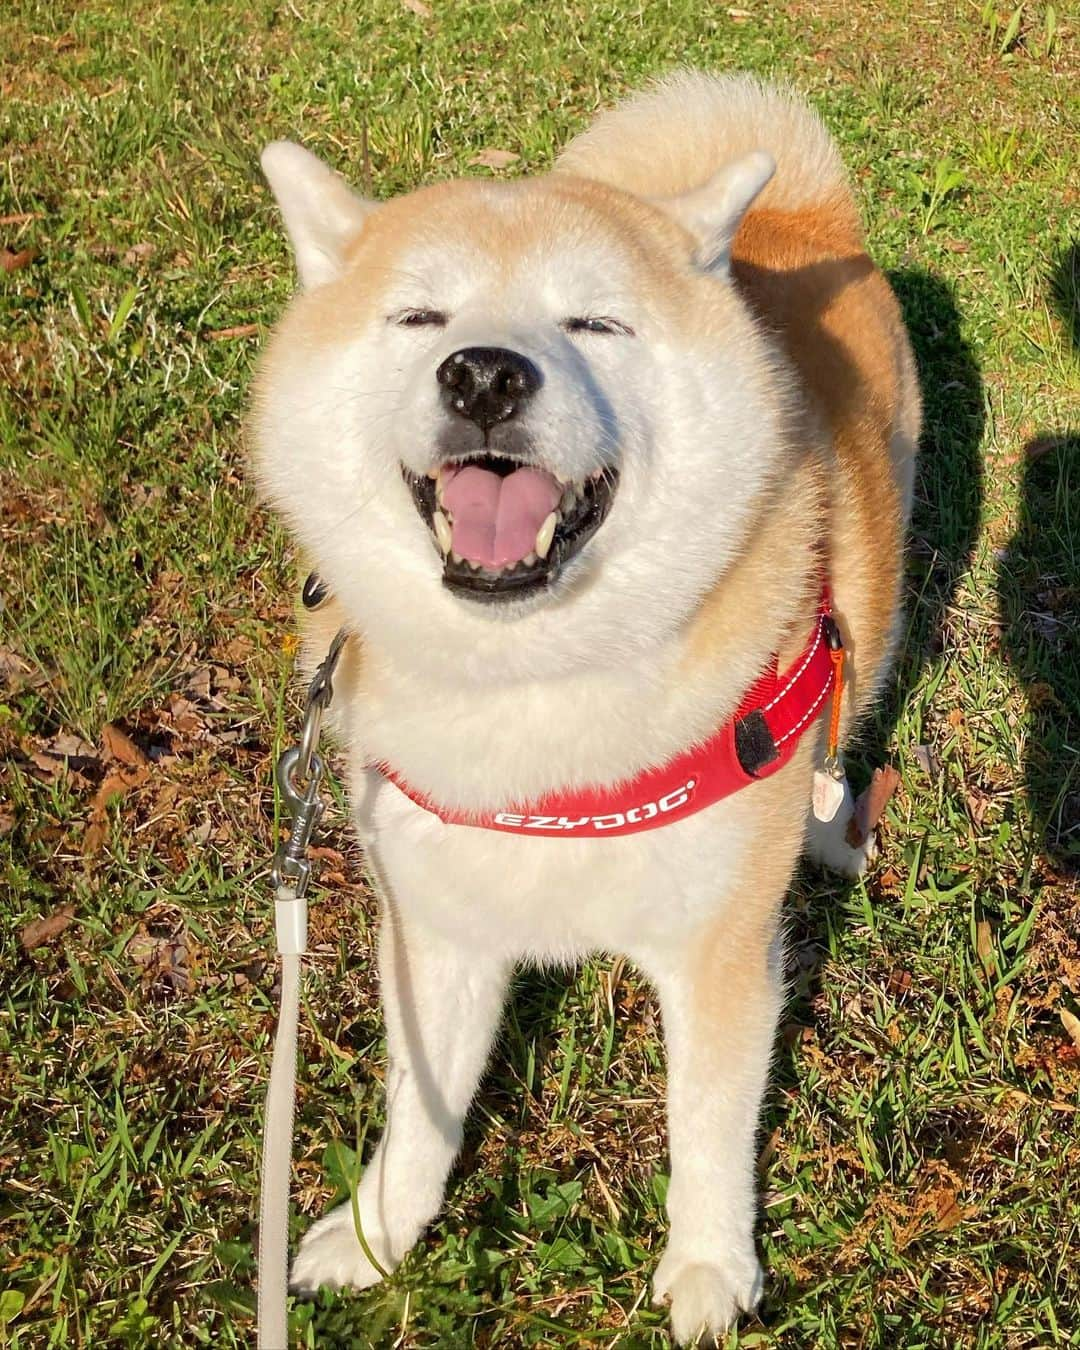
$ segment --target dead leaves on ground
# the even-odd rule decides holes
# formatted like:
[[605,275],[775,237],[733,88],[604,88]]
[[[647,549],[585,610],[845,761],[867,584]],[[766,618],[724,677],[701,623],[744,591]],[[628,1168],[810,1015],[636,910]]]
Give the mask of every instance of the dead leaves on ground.
[[147,780],[150,770],[150,759],[120,727],[107,723],[102,729],[101,758],[106,767],[106,771],[92,799],[89,819],[83,839],[83,853],[87,858],[96,855],[104,845],[108,830],[108,807]]
[[469,167],[482,167],[499,170],[511,167],[519,162],[520,156],[513,152],[495,148],[489,148],[478,153],[469,160]]
[[[197,660],[173,683],[174,692],[149,702],[123,722],[106,723],[95,744],[68,728],[34,736],[13,731],[0,750],[22,764],[26,776],[83,802],[83,814],[65,808],[62,824],[43,798],[39,809],[0,811],[0,833],[19,828],[31,843],[40,877],[52,883],[63,900],[71,890],[73,864],[82,863],[80,882],[92,891],[110,883],[110,839],[118,861],[152,857],[151,869],[163,867],[179,875],[189,870],[199,850],[206,850],[239,873],[268,861],[274,847],[267,804],[271,779],[267,694],[253,689],[259,654],[252,637],[234,633]],[[324,833],[314,850],[322,881],[350,901],[364,894],[359,868],[341,852],[342,839]],[[13,680],[28,678],[28,663],[12,657],[6,664]]]
[[1062,1007],[1059,1014],[1062,1025],[1068,1034],[1075,1049],[1080,1053],[1080,1018],[1066,1008]]
[[895,1247],[899,1251],[933,1234],[951,1231],[977,1212],[977,1207],[960,1203],[963,1185],[960,1177],[944,1163],[934,1160],[925,1164],[916,1184],[914,1197],[891,1197],[891,1202],[884,1205],[892,1228]]
[[206,340],[217,341],[256,336],[260,331],[260,325],[256,323],[245,323],[220,329],[206,330],[202,335]]
[[874,770],[870,783],[857,799],[852,817],[847,827],[846,837],[850,847],[859,848],[863,846],[881,818],[888,803],[900,783],[900,775],[894,767],[888,765]]
[[78,786],[84,771],[96,765],[98,757],[97,748],[90,742],[74,734],[61,731],[51,737],[39,741],[29,755],[30,762],[36,772],[34,776],[44,781],[51,782],[66,774],[74,776]]
[[[88,804],[81,838],[66,838],[62,846],[67,860],[74,854],[92,861],[104,851],[109,835],[111,809],[122,801],[127,835],[139,830],[157,853],[181,869],[188,864],[191,844],[213,840],[224,845],[234,838],[236,812],[212,808],[225,797],[241,798],[243,815],[259,816],[260,795],[251,788],[266,781],[263,729],[254,716],[244,720],[237,711],[247,687],[241,667],[251,650],[251,642],[238,636],[225,645],[236,666],[218,660],[196,665],[180,680],[178,690],[160,702],[141,709],[127,724],[106,723],[96,744],[65,728],[48,735],[26,737],[9,747],[22,760],[32,777],[49,784],[61,784]],[[0,654],[5,683],[25,686],[33,681],[29,664],[5,648]],[[249,834],[262,834],[266,823],[254,818],[248,822]],[[198,765],[204,772],[197,782],[191,779]]]
[[0,252],[0,269],[5,273],[12,273],[26,268],[33,262],[38,255],[38,250],[31,248],[15,250],[5,245]]
[[49,677],[43,672],[34,668],[31,662],[10,647],[0,645],[0,689],[11,694],[17,694],[27,689],[39,688],[49,683]]
[[125,954],[139,970],[143,985],[149,991],[164,995],[187,994],[195,988],[198,977],[198,950],[185,928],[166,937],[153,934],[143,923],[128,943]]
[[29,953],[48,944],[65,931],[74,919],[75,905],[68,903],[49,913],[25,923],[20,931],[20,942],[24,951]]

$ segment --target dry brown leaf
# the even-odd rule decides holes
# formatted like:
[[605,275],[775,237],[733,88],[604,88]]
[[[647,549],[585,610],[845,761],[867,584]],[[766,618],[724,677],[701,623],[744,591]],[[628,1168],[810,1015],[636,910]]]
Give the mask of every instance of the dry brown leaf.
[[887,991],[893,998],[900,998],[907,994],[911,987],[913,980],[912,972],[897,966],[890,973],[887,985]]
[[15,251],[6,245],[0,252],[0,269],[7,273],[11,273],[25,268],[31,264],[38,255],[38,251],[31,248]]
[[110,804],[144,781],[148,775],[148,767],[144,764],[137,767],[125,767],[111,770],[101,782],[92,801],[89,821],[83,840],[83,855],[90,858],[100,851],[104,843],[108,825],[108,808]]
[[341,852],[329,846],[309,846],[308,855],[313,860],[329,862],[339,867],[344,867],[345,859]]
[[50,740],[40,743],[40,747],[29,754],[30,761],[43,777],[50,780],[54,779],[65,773],[77,772],[79,768],[98,764],[98,752],[96,747],[72,733],[60,732]]
[[948,1231],[960,1224],[966,1216],[966,1211],[958,1204],[956,1192],[950,1188],[943,1188],[934,1195],[934,1206],[935,1228],[942,1232]]
[[137,767],[145,765],[149,762],[147,757],[125,732],[114,724],[108,723],[102,727],[102,744],[103,754],[106,760],[113,761],[129,767]]
[[495,169],[506,168],[518,162],[520,158],[518,154],[504,150],[492,148],[483,150],[469,161],[469,165],[473,167],[485,167]]
[[61,732],[56,735],[45,747],[48,752],[55,755],[70,758],[82,758],[97,759],[98,755],[97,749],[93,744],[74,734]]
[[968,811],[973,824],[978,828],[982,826],[991,799],[985,794],[974,788],[968,788],[965,793],[965,799]]
[[992,927],[988,920],[979,920],[976,926],[976,951],[981,964],[987,976],[992,977],[996,975],[996,964],[994,952]]
[[900,782],[900,775],[891,765],[874,770],[870,783],[855,802],[854,811],[846,831],[846,840],[852,848],[859,848],[863,846],[878,823],[888,803]]
[[0,645],[0,684],[14,692],[19,692],[25,689],[37,688],[48,683],[48,678],[41,670],[36,671],[28,661],[11,648]]
[[0,227],[5,226],[25,224],[37,218],[37,213],[25,212],[0,216]]
[[1076,1048],[1080,1051],[1080,1019],[1068,1009],[1062,1007],[1059,1012],[1061,1022]]
[[411,12],[422,18],[430,18],[432,12],[430,6],[423,2],[424,0],[401,0],[402,6]]
[[144,983],[166,993],[186,993],[194,989],[197,951],[193,950],[186,933],[182,932],[172,937],[156,937],[142,925],[127,944],[126,954],[133,964],[140,967]]
[[47,944],[66,930],[73,920],[75,909],[74,904],[65,904],[49,914],[30,921],[24,925],[20,933],[20,941],[25,951],[29,952]]
[[32,751],[29,757],[30,763],[38,772],[38,777],[49,780],[57,778],[64,770],[65,764],[62,760],[39,751]]
[[216,330],[207,330],[203,335],[207,340],[216,341],[257,335],[260,326],[256,323],[249,323]]
[[757,1161],[757,1168],[759,1175],[764,1175],[772,1159],[777,1151],[781,1136],[781,1131],[779,1127],[773,1130],[760,1152]]
[[251,638],[241,635],[229,640],[219,652],[222,659],[231,663],[242,664],[250,657],[254,649],[254,644]]
[[123,261],[130,265],[148,259],[153,256],[156,251],[156,246],[149,242],[143,242],[134,245],[123,254]]

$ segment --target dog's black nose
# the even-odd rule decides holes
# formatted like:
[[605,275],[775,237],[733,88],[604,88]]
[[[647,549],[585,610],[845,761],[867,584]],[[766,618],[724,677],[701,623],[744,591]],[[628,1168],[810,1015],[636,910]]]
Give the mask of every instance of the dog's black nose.
[[524,356],[511,350],[494,347],[468,347],[454,352],[439,365],[436,374],[446,406],[455,413],[476,423],[483,431],[518,414],[540,387],[542,379],[539,369]]

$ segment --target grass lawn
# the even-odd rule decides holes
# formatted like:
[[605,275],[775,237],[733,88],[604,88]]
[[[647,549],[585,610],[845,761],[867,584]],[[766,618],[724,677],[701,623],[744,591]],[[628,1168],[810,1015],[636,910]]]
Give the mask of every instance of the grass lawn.
[[[1080,1345],[1080,1022],[1080,681],[1079,26],[1059,8],[911,0],[472,4],[457,0],[5,1],[0,29],[0,757],[0,1345],[31,1347],[251,1346],[256,1164],[275,998],[267,862],[275,835],[271,761],[298,721],[290,670],[297,575],[283,535],[243,483],[243,415],[255,352],[292,286],[290,261],[256,160],[265,140],[292,134],[362,181],[379,197],[448,175],[539,171],[603,101],[680,62],[774,72],[803,86],[842,142],[878,258],[899,290],[919,354],[927,412],[902,659],[887,701],[852,759],[856,780],[887,758],[903,776],[884,823],[882,857],[863,885],[800,875],[789,903],[791,988],[762,1135],[760,1236],[770,1277],[764,1306],[729,1341],[741,1347],[1020,1347]],[[293,1307],[295,1344],[324,1347],[665,1347],[669,1337],[647,1290],[664,1232],[663,1067],[653,995],[625,964],[599,960],[573,976],[524,972],[441,1220],[386,1288]],[[382,1114],[385,1054],[372,965],[375,913],[339,799],[323,836],[302,1037],[294,1237],[343,1190]]]

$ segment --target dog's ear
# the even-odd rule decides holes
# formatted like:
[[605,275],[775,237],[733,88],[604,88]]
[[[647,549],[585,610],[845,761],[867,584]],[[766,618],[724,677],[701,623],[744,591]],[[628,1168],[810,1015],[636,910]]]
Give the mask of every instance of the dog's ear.
[[673,216],[697,239],[696,262],[705,270],[721,274],[729,273],[732,242],[744,215],[754,200],[773,176],[776,166],[773,157],[764,151],[753,151],[725,165],[701,187],[683,195],[656,200],[656,204]]
[[286,229],[293,246],[300,283],[306,289],[313,289],[334,279],[341,271],[346,246],[359,232],[366,218],[378,206],[354,194],[342,178],[326,166],[314,155],[293,142],[277,141],[267,146],[261,155],[261,166],[283,215]]

